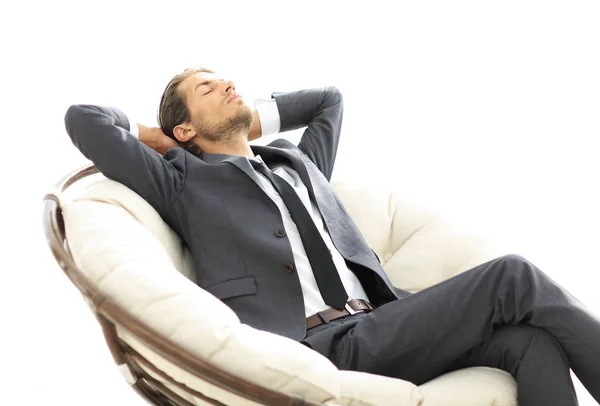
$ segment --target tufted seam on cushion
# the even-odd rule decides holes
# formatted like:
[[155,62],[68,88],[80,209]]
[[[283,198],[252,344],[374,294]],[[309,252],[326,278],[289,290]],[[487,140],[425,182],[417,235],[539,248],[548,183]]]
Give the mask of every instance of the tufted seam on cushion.
[[[320,391],[323,390],[322,387],[316,385],[312,382],[308,381],[301,376],[296,374],[292,374],[286,373],[289,378],[283,386],[285,386],[295,380],[302,382],[306,387],[310,387],[311,389],[315,389]],[[275,372],[276,373],[281,374],[282,372],[280,368],[275,368],[265,362],[264,367],[271,372]],[[335,401],[339,400],[333,396],[332,397],[321,401],[322,403],[326,402]],[[279,388],[276,389],[280,390]]]
[[[107,277],[111,277],[115,272],[119,272],[119,268],[131,262],[138,261],[138,258],[128,258],[130,259],[123,260],[117,264],[111,267],[104,273],[101,276],[94,280],[94,284],[101,289],[101,285]],[[87,244],[81,247],[81,251],[85,253]]]
[[[413,237],[424,230],[436,221],[438,219],[432,219],[434,220],[429,220],[427,223],[416,229],[407,237],[404,243],[400,246],[398,248],[394,253],[393,251],[392,257],[402,249],[402,247],[412,240]],[[392,241],[392,244],[395,238],[394,232],[395,228],[395,224],[394,223],[396,219],[395,215],[392,221],[391,243]]]
[[380,405],[366,401],[363,399],[357,399],[352,397],[346,396],[342,396],[339,400],[341,401],[341,405],[346,406],[382,406]]
[[395,216],[396,212],[395,197],[395,195],[393,191],[391,192],[390,192],[388,200],[388,216],[393,220]]
[[496,399],[494,399],[492,405],[493,406],[518,406],[518,402],[516,401],[506,401],[508,402],[499,401]]
[[[386,248],[384,251],[384,253],[390,252],[393,246],[394,236],[394,222],[396,214],[396,206],[394,205],[395,197],[393,192],[390,192],[388,199],[387,215],[390,220],[389,222],[388,233],[389,237],[387,240]],[[385,256],[383,253],[379,253],[381,258],[381,264],[382,266],[390,260],[385,260]],[[396,254],[394,253],[392,256]]]
[[147,311],[151,307],[157,305],[161,305],[165,302],[172,299],[190,295],[188,293],[176,292],[168,292],[161,297],[154,299],[151,303],[147,303],[140,307],[132,307],[131,310],[137,312],[142,312]]
[[414,383],[404,380],[376,374],[355,371],[341,370],[340,373],[342,380],[342,393],[340,398],[343,405],[363,405],[376,406],[392,404],[398,404],[415,406],[423,404],[423,396],[418,388]]
[[[394,206],[392,220],[390,224],[391,229],[390,232],[390,247],[392,248],[396,245],[395,242],[397,238],[395,231],[400,228],[396,226],[396,222],[400,220],[396,217],[400,215],[397,209],[398,204],[398,200],[396,200],[394,192],[390,192],[390,206]],[[422,231],[433,223],[439,221],[440,219],[437,213],[431,213],[430,219],[424,224],[412,231],[401,245],[392,253],[392,257],[401,250],[404,245],[411,241],[414,236]]]
[[[206,359],[210,361],[211,362],[213,362],[213,357],[214,357],[229,346],[229,342],[232,340],[234,335],[232,331],[230,331],[230,333],[223,339],[219,341],[219,346],[214,349],[214,350],[207,354],[206,355]],[[231,329],[232,326],[228,325],[224,326],[222,326],[226,329]],[[237,325],[241,325],[241,322],[240,324]]]
[[[118,272],[129,272],[126,265],[129,263],[138,261],[138,258],[131,258],[118,263],[112,267],[94,282],[103,294],[108,294],[102,286],[103,281],[109,278],[118,278]],[[163,296],[156,298],[151,302],[140,306],[134,306],[130,307],[130,311],[137,313],[137,314],[145,312],[152,306],[161,305],[165,302],[177,298],[185,297],[191,295],[187,292],[166,292]]]
[[342,397],[340,400],[342,401],[341,405],[346,406],[379,406],[381,405],[377,405],[370,402],[365,402],[364,400],[352,398],[350,397]]
[[185,324],[187,323],[182,323],[178,325],[170,331],[163,334],[168,335],[169,339],[173,339],[174,336],[177,336],[179,332],[183,330],[188,328],[189,327]]
[[139,216],[133,211],[129,209],[128,205],[123,204],[119,199],[116,199],[109,196],[103,197],[103,198],[82,196],[84,197],[74,199],[73,202],[84,201],[94,202],[106,204],[116,206],[123,208],[126,212],[136,219],[139,223],[143,223],[143,220],[139,218]]
[[518,406],[518,402],[516,401],[506,401],[508,402],[499,401],[496,399],[494,399],[492,405],[493,406]]
[[[94,281],[95,285],[100,288],[103,281],[108,277],[113,277],[116,272],[120,272],[121,268],[132,262],[136,262],[140,260],[140,258],[136,257],[125,259],[119,262],[108,268],[109,269],[96,279]],[[88,250],[87,247],[90,244],[85,244],[80,247],[80,252],[85,252]],[[165,252],[166,256],[172,264],[173,263],[172,258]],[[127,272],[127,270],[124,271]]]

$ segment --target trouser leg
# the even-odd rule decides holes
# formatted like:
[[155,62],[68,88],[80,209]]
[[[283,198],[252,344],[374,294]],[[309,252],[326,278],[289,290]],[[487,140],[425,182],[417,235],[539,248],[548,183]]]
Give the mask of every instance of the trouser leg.
[[355,370],[396,377],[420,384],[444,373],[455,360],[491,337],[496,328],[501,325],[525,324],[546,329],[563,348],[571,368],[594,398],[600,403],[600,319],[548,276],[519,255],[507,255],[488,262],[415,294],[383,305],[359,320],[356,325],[336,341],[328,356],[339,368]]
[[518,398],[519,406],[557,405],[564,406],[574,406],[578,405],[576,393],[570,374],[569,362],[560,344],[545,329],[524,325],[508,325],[498,327],[488,340],[464,354],[451,365],[449,371],[477,366],[484,366],[496,368],[506,371],[514,377],[517,383]]

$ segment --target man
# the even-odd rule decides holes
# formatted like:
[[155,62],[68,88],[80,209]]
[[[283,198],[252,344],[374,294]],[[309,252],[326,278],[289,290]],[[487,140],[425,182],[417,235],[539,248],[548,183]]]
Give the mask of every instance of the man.
[[[187,70],[172,79],[161,98],[158,129],[133,124],[119,109],[85,105],[70,106],[65,118],[67,131],[75,145],[108,177],[124,184],[145,198],[184,240],[194,256],[198,284],[233,309],[243,323],[297,340],[326,356],[341,369],[351,369],[405,379],[419,385],[446,372],[471,366],[490,366],[508,371],[517,380],[520,405],[577,405],[577,400],[570,374],[571,367],[595,399],[600,402],[600,319],[539,269],[517,254],[497,258],[413,295],[394,286],[329,184],[337,152],[342,121],[343,99],[335,87],[276,94],[252,112],[231,82],[223,80],[207,69]],[[280,138],[265,146],[253,146],[247,142],[267,134],[306,127],[298,146]]]

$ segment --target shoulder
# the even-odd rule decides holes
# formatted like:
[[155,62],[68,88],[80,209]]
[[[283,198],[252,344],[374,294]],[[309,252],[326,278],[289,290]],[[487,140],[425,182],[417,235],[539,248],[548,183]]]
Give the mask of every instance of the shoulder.
[[268,146],[273,147],[285,149],[295,150],[299,150],[298,147],[288,140],[281,138],[275,140],[268,144]]

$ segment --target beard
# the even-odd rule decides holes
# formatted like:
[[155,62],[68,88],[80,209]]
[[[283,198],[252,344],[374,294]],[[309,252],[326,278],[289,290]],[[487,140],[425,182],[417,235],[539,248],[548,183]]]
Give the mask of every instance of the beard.
[[218,123],[206,123],[196,119],[192,119],[191,123],[198,135],[199,136],[215,143],[226,143],[232,140],[242,137],[247,137],[252,125],[253,119],[253,112],[245,105],[236,115]]

